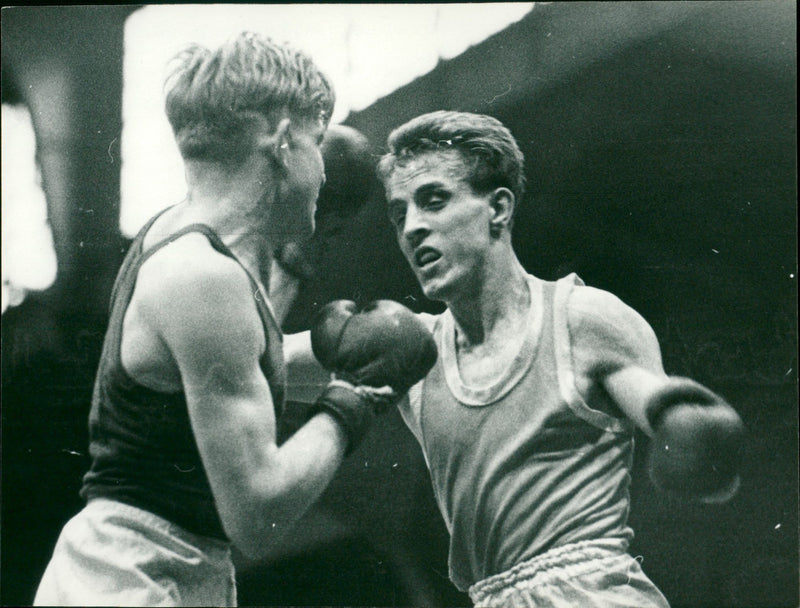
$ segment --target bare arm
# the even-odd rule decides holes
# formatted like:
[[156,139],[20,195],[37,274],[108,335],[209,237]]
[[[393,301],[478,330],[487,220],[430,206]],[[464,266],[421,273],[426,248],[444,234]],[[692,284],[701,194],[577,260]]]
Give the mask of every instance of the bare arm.
[[283,351],[287,369],[287,400],[303,403],[312,403],[331,379],[331,373],[325,370],[315,358],[311,346],[310,330],[297,333],[284,335]]
[[607,399],[649,436],[653,432],[645,411],[645,406],[652,394],[670,382],[663,368],[659,344],[651,327],[639,314],[610,293],[589,287],[582,287],[574,290],[569,302],[569,323],[578,388],[590,407],[603,408]]
[[276,424],[270,388],[259,366],[259,358],[264,350],[264,332],[252,298],[249,282],[239,266],[229,259],[215,254],[198,255],[196,244],[187,239],[173,245],[173,253],[159,256],[159,280],[149,285],[139,285],[145,289],[150,319],[172,354],[180,371],[194,434],[226,533],[242,552],[255,557],[264,554],[271,543],[290,527],[327,486],[343,457],[346,441],[339,424],[327,413],[318,414],[278,449],[276,442]]
[[611,294],[590,288],[576,289],[570,302],[569,319],[574,348],[576,375],[580,390],[590,404],[609,400],[650,437],[649,468],[651,479],[661,488],[686,497],[712,502],[719,502],[732,498],[739,486],[738,471],[744,428],[736,411],[719,396],[704,386],[690,379],[667,375],[663,370],[658,342],[653,331],[643,318]]

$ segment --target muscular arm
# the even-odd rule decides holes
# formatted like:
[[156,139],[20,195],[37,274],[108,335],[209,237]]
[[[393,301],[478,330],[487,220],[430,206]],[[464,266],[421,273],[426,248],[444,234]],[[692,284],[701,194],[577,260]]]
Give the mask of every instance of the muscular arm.
[[709,389],[690,379],[668,376],[663,369],[658,341],[652,329],[640,315],[609,293],[586,287],[575,289],[569,304],[569,321],[578,388],[590,406],[607,401],[616,407],[652,438],[650,452],[650,475],[657,486],[684,496],[711,501],[727,500],[738,490],[738,460],[744,429],[740,418],[733,408]]
[[574,364],[579,391],[590,406],[607,410],[609,405],[617,408],[647,434],[652,435],[653,431],[646,415],[645,406],[651,395],[670,381],[663,369],[659,344],[651,327],[639,314],[610,293],[589,287],[579,287],[574,290],[569,301],[568,317]]
[[276,424],[270,389],[258,363],[264,348],[264,332],[254,304],[249,282],[239,266],[229,259],[197,248],[204,246],[188,238],[174,244],[171,251],[159,255],[159,275],[148,283],[147,273],[140,274],[140,286],[149,318],[169,349],[179,369],[194,433],[226,534],[244,553],[257,557],[306,510],[328,484],[342,459],[346,444],[341,428],[330,415],[323,413],[316,416],[278,449],[276,442]]

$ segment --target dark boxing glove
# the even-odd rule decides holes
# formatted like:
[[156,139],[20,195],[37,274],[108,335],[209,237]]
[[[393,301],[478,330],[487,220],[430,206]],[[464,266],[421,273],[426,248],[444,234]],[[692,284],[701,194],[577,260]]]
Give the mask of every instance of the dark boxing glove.
[[316,205],[314,233],[309,240],[285,246],[274,252],[274,259],[283,271],[298,282],[293,287],[295,295],[289,299],[282,325],[285,333],[295,333],[309,328],[308,321],[317,309],[317,302],[328,302],[337,288],[337,279],[326,271],[336,261],[330,256],[346,244],[349,233],[356,229],[353,218],[372,202],[381,191],[376,172],[376,157],[371,153],[370,144],[365,135],[349,126],[333,124],[328,127],[320,147],[325,167],[326,181],[320,190]]
[[422,322],[405,306],[389,300],[381,300],[368,304],[359,312],[354,302],[341,300],[329,303],[319,311],[311,330],[311,344],[315,356],[324,368],[334,373],[336,379],[325,389],[313,410],[326,409],[341,422],[349,438],[348,453],[359,442],[376,410],[395,400],[423,378],[433,366],[438,354],[432,335]]
[[329,236],[347,225],[337,220],[349,220],[366,204],[376,178],[375,166],[367,138],[356,129],[343,125],[329,125],[320,147],[325,167],[326,180],[319,193],[317,201],[315,235],[306,241],[286,244],[273,251],[273,256],[284,271],[302,281],[307,281],[315,278],[320,255],[319,248],[321,235]]
[[399,395],[403,394],[414,384],[422,380],[435,363],[437,356],[437,348],[430,332],[414,313],[401,304],[388,300],[380,300],[368,304],[359,312],[354,302],[340,300],[332,302],[321,309],[311,330],[311,344],[315,356],[324,368],[355,384],[376,387],[389,386]]
[[645,411],[654,433],[651,439],[649,451],[648,471],[652,481],[658,488],[681,497],[713,503],[723,502],[735,496],[740,484],[739,470],[744,439],[744,425],[735,410],[711,390],[690,379],[676,377],[650,398]]
[[328,127],[321,145],[321,151],[325,165],[326,181],[320,192],[317,202],[317,219],[321,224],[325,224],[324,217],[329,215],[347,219],[355,215],[366,203],[377,184],[376,163],[370,149],[370,143],[364,134],[354,128],[339,124],[333,124]]

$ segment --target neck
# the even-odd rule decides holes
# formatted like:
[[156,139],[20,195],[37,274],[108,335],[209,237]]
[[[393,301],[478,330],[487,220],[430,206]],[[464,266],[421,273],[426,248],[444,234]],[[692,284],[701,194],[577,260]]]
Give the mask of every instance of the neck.
[[268,209],[274,197],[269,187],[270,182],[262,168],[247,162],[239,168],[228,170],[215,164],[187,163],[188,196],[182,208],[180,222],[186,224],[198,222],[206,224],[216,232],[224,243],[253,271],[260,275],[268,272],[271,247],[268,237],[270,231],[267,225]]
[[518,322],[527,315],[530,307],[531,301],[527,280],[527,274],[509,245],[504,253],[486,265],[480,276],[476,277],[475,285],[467,289],[457,297],[447,303],[456,324],[458,346],[463,349],[490,341],[494,335],[503,335],[505,329],[519,327]]

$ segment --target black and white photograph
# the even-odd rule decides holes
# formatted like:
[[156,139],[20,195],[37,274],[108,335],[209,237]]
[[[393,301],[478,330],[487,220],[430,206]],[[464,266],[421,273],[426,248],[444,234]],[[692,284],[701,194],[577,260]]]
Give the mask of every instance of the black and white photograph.
[[0,606],[185,606],[489,608],[796,608],[800,603],[796,2],[789,0],[560,1],[552,2],[5,5],[0,14],[2,117],[2,417],[0,429]]

